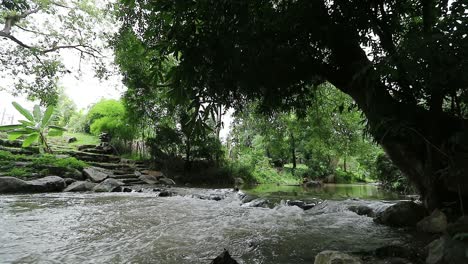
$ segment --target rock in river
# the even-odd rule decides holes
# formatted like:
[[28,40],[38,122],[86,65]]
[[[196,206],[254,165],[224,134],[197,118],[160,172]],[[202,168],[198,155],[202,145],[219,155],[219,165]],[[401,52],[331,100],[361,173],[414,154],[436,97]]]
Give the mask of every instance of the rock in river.
[[373,217],[375,214],[372,208],[369,207],[365,205],[358,205],[356,206],[352,206],[348,207],[348,211],[349,210],[353,212],[354,212],[359,215],[364,215],[369,217]]
[[49,176],[35,180],[28,181],[24,181],[20,179],[12,177],[0,177],[0,193],[27,193],[50,192],[58,192],[62,191],[65,187],[65,181],[61,177],[55,176]]
[[378,213],[376,218],[374,218],[374,222],[394,227],[414,227],[422,219],[426,216],[426,209],[421,205],[415,203],[411,201],[402,201],[389,207],[382,212]]
[[362,262],[357,258],[348,254],[341,252],[337,251],[333,251],[327,250],[328,251],[323,251],[318,254],[315,258],[314,264],[361,264]]
[[121,191],[121,188],[119,188],[125,184],[113,178],[108,178],[94,187],[93,190],[96,192],[110,192],[117,191],[115,190]]
[[95,167],[88,167],[83,170],[84,175],[89,179],[94,182],[96,182],[98,183],[103,181],[109,177],[110,173],[110,172],[104,169]]
[[432,242],[428,246],[428,255],[426,259],[426,264],[447,264],[452,263],[456,264],[461,263],[468,263],[468,242],[454,240],[449,235],[445,235],[440,238]]
[[148,175],[140,175],[138,179],[148,184],[155,184],[159,183],[158,178],[156,176]]
[[97,184],[87,181],[78,181],[73,183],[64,190],[66,192],[79,192],[92,191]]
[[214,259],[211,263],[212,264],[238,264],[238,262],[232,258],[227,250],[225,249],[222,254],[221,254]]

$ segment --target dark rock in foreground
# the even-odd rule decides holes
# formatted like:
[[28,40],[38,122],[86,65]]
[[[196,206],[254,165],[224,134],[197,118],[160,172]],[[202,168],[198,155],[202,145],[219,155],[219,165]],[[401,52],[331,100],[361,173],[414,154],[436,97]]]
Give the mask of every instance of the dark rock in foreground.
[[101,168],[95,167],[88,167],[83,170],[84,175],[89,179],[94,182],[96,182],[98,183],[103,181],[109,177],[110,174],[111,173],[106,170]]
[[428,246],[428,256],[426,260],[426,264],[455,264],[468,263],[468,242],[454,240],[447,235],[445,235],[440,238],[432,242]]
[[238,262],[232,258],[227,250],[224,250],[222,254],[221,254],[212,261],[211,264],[238,264]]
[[418,222],[423,219],[426,215],[426,209],[421,205],[415,203],[411,201],[402,201],[385,209],[384,211],[377,214],[376,218],[374,218],[374,222],[394,227],[415,227]]
[[333,251],[327,250],[328,251],[323,251],[318,254],[315,258],[314,264],[362,264],[361,260],[356,257],[350,255],[342,252],[337,251]]
[[66,186],[65,181],[61,177],[55,176],[48,176],[43,178],[35,180],[28,181],[24,181],[20,179],[12,177],[0,177],[0,193],[29,193],[52,192],[59,192],[63,190]]

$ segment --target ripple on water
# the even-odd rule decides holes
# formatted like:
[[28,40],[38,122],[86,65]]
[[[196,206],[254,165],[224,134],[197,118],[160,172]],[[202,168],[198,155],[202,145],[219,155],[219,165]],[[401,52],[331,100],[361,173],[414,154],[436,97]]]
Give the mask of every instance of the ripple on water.
[[312,263],[317,252],[327,249],[354,251],[373,248],[401,239],[402,234],[397,231],[373,224],[371,218],[356,215],[346,209],[350,204],[365,203],[376,208],[388,206],[381,202],[353,201],[327,201],[307,212],[297,207],[280,205],[272,209],[241,207],[236,195],[229,193],[224,200],[216,201],[193,198],[194,194],[227,194],[222,190],[183,189],[184,196],[161,198],[152,193],[73,194],[69,193],[11,196],[0,196],[0,262],[43,263],[208,263],[226,247],[242,263]]

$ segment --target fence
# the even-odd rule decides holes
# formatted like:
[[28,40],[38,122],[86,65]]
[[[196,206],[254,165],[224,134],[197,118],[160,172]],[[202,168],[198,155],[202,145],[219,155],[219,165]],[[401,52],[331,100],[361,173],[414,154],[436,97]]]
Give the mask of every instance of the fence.
[[4,108],[0,113],[0,125],[9,125],[14,123],[15,119],[15,115],[8,112],[6,108]]

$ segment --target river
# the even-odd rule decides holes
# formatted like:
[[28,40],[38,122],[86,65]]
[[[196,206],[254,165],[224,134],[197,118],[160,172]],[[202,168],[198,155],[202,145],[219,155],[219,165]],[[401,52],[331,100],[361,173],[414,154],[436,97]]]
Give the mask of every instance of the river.
[[[382,210],[391,204],[398,196],[380,191],[374,185],[330,185],[319,189],[305,189],[295,186],[260,186],[243,191],[278,201],[278,205],[271,209],[242,206],[238,194],[227,189],[170,188],[179,195],[159,198],[156,192],[128,193],[56,193],[25,195],[0,195],[0,263],[162,263],[166,264],[193,263],[208,263],[226,248],[239,263],[313,263],[315,254],[323,250],[363,251],[410,239],[409,235],[398,230],[375,224],[370,217],[358,215],[346,209],[351,205],[365,204],[377,211]],[[286,206],[280,199],[323,199],[322,203],[306,212],[295,206]],[[210,196],[224,197],[220,201],[201,199]]]

